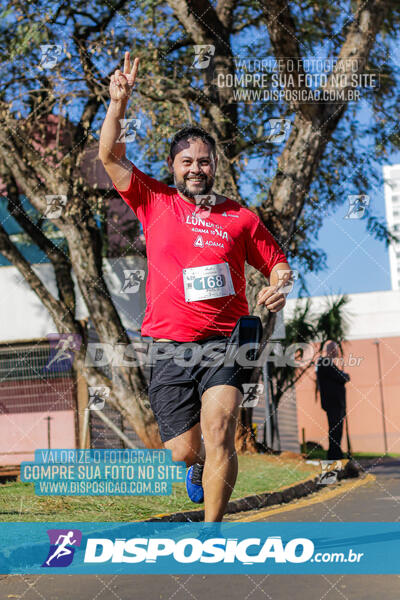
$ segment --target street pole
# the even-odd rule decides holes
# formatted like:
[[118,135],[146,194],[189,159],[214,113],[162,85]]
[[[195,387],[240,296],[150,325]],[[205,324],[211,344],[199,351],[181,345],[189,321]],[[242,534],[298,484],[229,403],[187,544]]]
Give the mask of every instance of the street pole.
[[46,420],[47,418],[47,431],[48,445],[48,449],[51,449],[51,433],[50,420],[53,418],[50,416],[45,417]]
[[377,349],[377,360],[378,364],[379,382],[380,393],[381,407],[383,427],[384,441],[385,455],[389,454],[388,453],[387,435],[386,426],[385,415],[384,402],[383,387],[382,378],[381,361],[380,352],[380,341],[375,339],[374,343]]
[[265,444],[268,448],[272,448],[272,440],[271,417],[271,409],[270,402],[269,385],[268,362],[266,361],[263,366],[264,394],[265,392]]

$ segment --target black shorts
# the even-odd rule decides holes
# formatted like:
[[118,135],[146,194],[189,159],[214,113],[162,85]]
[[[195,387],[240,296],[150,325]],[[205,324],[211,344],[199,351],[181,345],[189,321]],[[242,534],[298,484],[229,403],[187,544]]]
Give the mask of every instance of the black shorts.
[[[163,442],[178,436],[200,422],[201,396],[208,388],[218,385],[230,385],[236,387],[243,393],[242,383],[244,369],[240,367],[232,360],[226,360],[227,348],[230,338],[223,336],[217,336],[194,342],[153,342],[153,359],[150,369],[149,400],[160,430],[160,435]],[[160,355],[165,351],[165,356]],[[206,362],[210,364],[200,364]]]

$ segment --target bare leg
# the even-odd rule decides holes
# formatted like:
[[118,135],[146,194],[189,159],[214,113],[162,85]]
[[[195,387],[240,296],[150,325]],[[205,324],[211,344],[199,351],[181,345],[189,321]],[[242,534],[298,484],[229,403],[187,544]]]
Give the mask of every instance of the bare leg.
[[164,447],[172,451],[172,459],[175,461],[185,461],[187,468],[195,463],[204,463],[204,447],[201,440],[201,431],[199,423],[182,434],[165,442]]
[[208,389],[202,396],[201,423],[201,429],[203,434],[206,454],[205,465],[203,475],[203,484],[205,499],[205,521],[222,521],[223,516],[237,478],[238,465],[234,442],[239,406],[244,395],[235,387],[227,385],[218,385]]

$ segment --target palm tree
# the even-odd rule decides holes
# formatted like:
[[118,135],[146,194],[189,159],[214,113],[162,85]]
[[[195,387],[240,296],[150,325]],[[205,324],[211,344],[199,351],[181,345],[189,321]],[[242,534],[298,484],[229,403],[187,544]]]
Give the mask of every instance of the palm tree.
[[320,338],[320,346],[319,350],[322,351],[323,346],[327,340],[335,340],[338,344],[341,352],[343,355],[343,349],[342,344],[346,337],[349,325],[348,316],[344,311],[344,309],[349,300],[348,296],[343,295],[336,298],[328,298],[326,310],[319,316],[315,326],[317,337]]

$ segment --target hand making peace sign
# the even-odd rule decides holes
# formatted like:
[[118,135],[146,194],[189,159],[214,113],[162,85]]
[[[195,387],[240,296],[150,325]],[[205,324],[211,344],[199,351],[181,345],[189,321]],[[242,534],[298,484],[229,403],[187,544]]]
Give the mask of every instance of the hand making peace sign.
[[111,100],[116,101],[126,100],[130,97],[137,73],[139,64],[139,57],[135,58],[132,68],[130,62],[130,54],[127,50],[125,54],[123,74],[118,68],[110,79],[110,94]]

